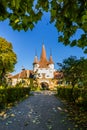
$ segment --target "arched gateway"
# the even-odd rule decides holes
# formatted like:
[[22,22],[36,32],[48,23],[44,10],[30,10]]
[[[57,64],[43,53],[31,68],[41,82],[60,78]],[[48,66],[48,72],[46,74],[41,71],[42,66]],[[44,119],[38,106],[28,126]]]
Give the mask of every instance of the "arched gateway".
[[49,90],[50,88],[49,80],[45,79],[38,79],[38,82],[41,89],[45,90]]
[[49,90],[49,84],[46,82],[41,82],[41,89],[44,90]]

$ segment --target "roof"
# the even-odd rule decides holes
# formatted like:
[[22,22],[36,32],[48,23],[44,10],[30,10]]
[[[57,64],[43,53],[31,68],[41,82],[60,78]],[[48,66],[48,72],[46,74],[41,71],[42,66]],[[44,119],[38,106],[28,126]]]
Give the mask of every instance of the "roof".
[[12,79],[17,78],[15,79],[22,78],[29,78],[29,77],[32,72],[32,70],[24,70],[24,69],[19,73],[10,77]]
[[40,56],[39,67],[42,68],[47,68],[49,63],[47,60],[46,55],[45,46],[43,44],[42,48],[41,57]]
[[52,55],[50,55],[49,62],[49,64],[54,64],[52,57]]
[[63,78],[63,72],[57,71],[54,72],[54,77],[55,79],[59,79]]
[[49,62],[45,59],[41,59],[39,62],[39,68],[48,68]]
[[39,62],[37,56],[35,56],[33,64],[38,64]]
[[43,44],[42,49],[40,60],[42,59],[46,59],[46,55],[45,46]]
[[50,64],[54,64],[54,63],[52,59],[52,55],[50,56],[49,61],[47,60],[45,47],[46,46],[42,45],[42,49],[40,59],[40,61],[38,61],[37,56],[35,56],[33,64],[39,64],[39,68],[48,68],[49,63]]

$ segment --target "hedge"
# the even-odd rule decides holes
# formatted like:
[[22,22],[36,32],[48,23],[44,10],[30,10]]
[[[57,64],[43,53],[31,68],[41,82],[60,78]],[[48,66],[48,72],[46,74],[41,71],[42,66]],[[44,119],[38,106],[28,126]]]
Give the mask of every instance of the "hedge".
[[62,98],[70,102],[74,101],[75,104],[80,105],[86,108],[87,108],[87,89],[78,88],[74,88],[73,90],[73,94],[72,92],[72,88],[70,88],[64,87],[66,88],[62,87],[58,87],[57,90],[57,95]]
[[8,106],[8,104],[14,104],[16,102],[21,100],[27,96],[29,96],[30,90],[30,88],[28,87],[13,87],[15,88],[9,87],[11,88],[0,88],[0,110]]

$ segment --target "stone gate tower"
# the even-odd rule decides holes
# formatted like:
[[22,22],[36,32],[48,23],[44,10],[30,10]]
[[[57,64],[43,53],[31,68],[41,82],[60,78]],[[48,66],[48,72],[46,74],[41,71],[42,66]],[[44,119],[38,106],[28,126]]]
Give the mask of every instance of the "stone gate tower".
[[45,46],[43,44],[42,46],[42,50],[40,58],[40,59],[39,61],[37,55],[35,55],[34,62],[33,63],[33,67],[34,75],[38,80],[38,81],[40,85],[43,81],[44,82],[48,83],[49,87],[53,86],[50,84],[52,84],[52,80],[54,77],[54,71],[55,73],[53,58],[52,60],[52,55],[50,55],[49,60],[47,59],[46,54]]

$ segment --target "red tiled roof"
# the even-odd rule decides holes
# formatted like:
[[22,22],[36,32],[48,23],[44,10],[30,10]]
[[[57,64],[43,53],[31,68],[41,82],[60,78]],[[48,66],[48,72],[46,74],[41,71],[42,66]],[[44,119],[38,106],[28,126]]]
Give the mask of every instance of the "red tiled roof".
[[44,44],[42,47],[41,58],[40,56],[40,60],[39,62],[36,55],[33,63],[34,64],[39,64],[39,68],[48,68],[49,63],[50,64],[54,64],[53,60],[52,59],[52,54],[50,57],[49,62],[46,57],[46,52]]
[[49,63],[50,64],[54,64],[53,60],[51,55],[50,54]]
[[17,78],[18,79],[19,78],[19,74],[17,74],[10,77],[12,79],[13,78]]
[[27,78],[31,75],[29,74],[33,72],[30,70],[22,70],[21,72],[15,75],[10,77],[10,78],[14,79],[12,78],[18,78],[16,79],[21,78]]
[[54,74],[54,78],[58,79],[63,78],[63,73],[58,71],[55,71]]
[[46,55],[45,46],[43,44],[42,49],[40,60],[42,59],[46,59]]
[[37,56],[35,56],[33,64],[38,64],[39,63],[38,60]]
[[49,62],[45,59],[41,59],[39,62],[39,68],[48,68]]
[[47,68],[49,63],[46,58],[46,53],[44,45],[42,47],[42,51],[39,63],[39,67],[42,68]]

